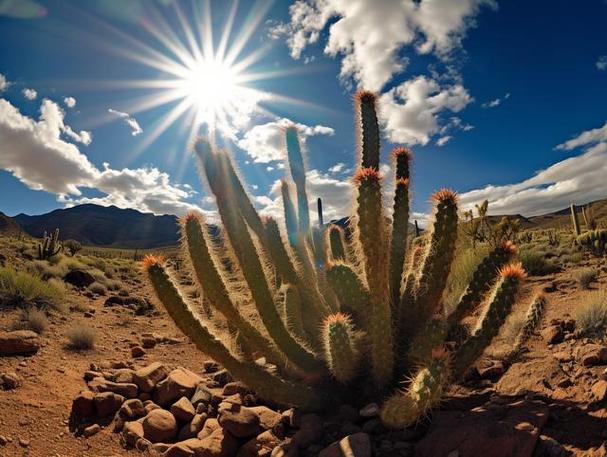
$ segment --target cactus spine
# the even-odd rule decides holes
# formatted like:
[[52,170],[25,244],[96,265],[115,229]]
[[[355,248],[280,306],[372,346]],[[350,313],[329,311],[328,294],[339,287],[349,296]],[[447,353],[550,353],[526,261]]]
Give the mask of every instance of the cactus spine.
[[[228,319],[230,332],[236,333],[238,342],[249,356],[264,355],[278,367],[276,374],[227,349],[221,339],[207,328],[171,278],[170,267],[158,258],[146,258],[145,264],[150,283],[176,324],[198,347],[267,400],[315,410],[342,396],[362,402],[377,400],[377,395],[389,395],[380,412],[386,425],[399,428],[413,423],[439,402],[447,383],[460,378],[490,343],[514,301],[523,274],[520,267],[505,267],[515,250],[511,245],[500,245],[480,265],[456,309],[447,315],[442,299],[455,248],[458,220],[457,197],[452,191],[442,190],[433,195],[433,221],[423,237],[408,231],[410,153],[401,148],[393,153],[396,164],[393,220],[386,217],[382,203],[382,185],[379,173],[380,137],[374,94],[361,91],[355,98],[358,134],[358,170],[354,175],[355,192],[347,239],[343,229],[334,225],[312,228],[310,224],[303,155],[295,127],[286,129],[286,147],[291,179],[281,184],[285,222],[259,216],[250,199],[229,154],[212,146],[207,140],[199,139],[194,147],[201,173],[215,199],[222,224],[221,238],[212,239],[201,216],[190,215],[182,221],[183,247],[198,285],[211,305]],[[473,332],[454,343],[448,340],[449,330],[488,296],[485,312]],[[259,319],[242,315],[242,303],[250,304]],[[359,388],[369,375],[373,382],[370,389]],[[406,391],[396,389],[405,378]]]
[[59,243],[59,228],[56,228],[52,234],[48,235],[46,231],[44,231],[42,243],[38,244],[38,258],[41,260],[48,260],[62,251],[62,247]]
[[544,297],[540,295],[535,298],[530,305],[525,315],[524,323],[516,337],[509,359],[515,358],[521,351],[524,345],[538,326],[542,317],[546,303],[546,301]]

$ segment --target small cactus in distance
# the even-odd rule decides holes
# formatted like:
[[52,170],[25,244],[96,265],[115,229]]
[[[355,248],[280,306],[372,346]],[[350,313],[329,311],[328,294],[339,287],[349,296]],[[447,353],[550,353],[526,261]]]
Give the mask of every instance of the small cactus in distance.
[[570,209],[572,222],[573,230],[575,236],[580,236],[581,232],[579,221],[575,205],[571,203]]
[[[220,239],[212,239],[202,214],[190,214],[182,220],[183,250],[191,265],[192,275],[208,302],[228,320],[240,339],[254,356],[263,356],[277,368],[271,371],[230,350],[223,340],[231,335],[215,335],[198,315],[173,278],[170,266],[160,258],[148,257],[144,263],[150,281],[158,297],[181,330],[202,350],[252,389],[260,398],[309,410],[321,410],[339,402],[364,403],[385,399],[380,416],[387,426],[397,428],[410,426],[437,404],[450,382],[459,380],[491,342],[512,307],[524,275],[520,266],[510,264],[517,250],[509,241],[500,244],[480,263],[456,310],[447,310],[442,300],[455,250],[458,228],[458,196],[446,188],[433,194],[433,216],[422,235],[409,230],[410,167],[412,152],[401,147],[393,150],[394,176],[380,178],[380,137],[375,94],[361,90],[355,97],[358,143],[356,171],[353,178],[354,194],[347,231],[336,225],[311,227],[303,157],[296,128],[285,129],[288,178],[281,181],[284,223],[268,217],[262,218],[256,211],[239,178],[228,152],[216,149],[206,139],[199,139],[193,148],[202,173],[215,197],[223,228]],[[472,329],[456,341],[449,339],[453,329],[479,305],[487,310]],[[392,206],[392,218],[387,217],[382,190],[384,180],[392,180],[396,190]],[[252,320],[241,314],[241,303],[252,304],[259,319]]]
[[62,247],[59,243],[59,228],[56,228],[54,232],[49,236],[45,230],[43,235],[42,242],[38,244],[38,258],[41,260],[48,260],[62,251]]

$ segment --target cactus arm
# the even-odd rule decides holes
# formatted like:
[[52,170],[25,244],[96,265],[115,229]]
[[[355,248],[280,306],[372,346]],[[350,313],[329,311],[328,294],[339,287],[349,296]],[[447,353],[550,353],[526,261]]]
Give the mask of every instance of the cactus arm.
[[330,224],[325,233],[326,240],[325,245],[327,252],[326,257],[328,261],[337,262],[346,260],[346,243],[344,231],[341,227],[335,224]]
[[393,352],[393,338],[391,325],[387,329],[385,324],[392,321],[389,293],[387,251],[385,227],[385,220],[382,208],[382,198],[379,173],[375,168],[362,168],[356,175],[354,181],[358,188],[356,226],[355,237],[360,245],[366,283],[369,291],[370,301],[370,306],[366,329],[370,341],[371,353],[372,372],[375,385],[379,388],[391,381],[394,367]]
[[339,382],[346,383],[352,380],[356,375],[359,368],[359,364],[360,354],[357,345],[357,337],[350,320],[347,315],[340,313],[327,316],[322,325],[323,344],[324,348],[325,360],[333,377]]
[[209,248],[210,244],[207,239],[208,235],[203,227],[204,223],[201,215],[190,214],[183,222],[183,233],[184,247],[187,252],[198,284],[211,304],[237,329],[239,333],[254,350],[265,355],[269,361],[279,366],[284,366],[284,357],[269,340],[253,327],[253,325],[242,316],[234,305],[231,299],[214,261],[212,253]]
[[306,187],[305,169],[303,157],[297,129],[293,127],[286,128],[286,142],[287,154],[291,175],[296,187],[297,195],[298,223],[298,228],[301,233],[308,233],[310,226],[310,221],[307,192]]
[[317,206],[318,222],[318,226],[320,227],[324,227],[323,210],[322,200],[319,196],[319,198],[317,198]]
[[281,182],[281,192],[285,222],[286,226],[289,243],[292,247],[296,244],[298,237],[298,221],[295,206],[292,200],[288,183],[284,178]]
[[213,335],[192,311],[163,267],[157,260],[146,258],[148,277],[158,298],[162,303],[173,320],[184,334],[189,337],[200,350],[220,363],[234,376],[242,380],[262,398],[291,405],[298,405],[304,409],[318,410],[322,409],[326,400],[317,390],[305,385],[282,379],[266,371],[256,364],[239,360]]
[[573,203],[570,207],[571,216],[574,234],[578,237],[581,233],[578,217],[576,210],[576,208],[574,204]]
[[409,217],[409,170],[410,152],[404,148],[396,148],[392,154],[396,162],[396,182],[391,240],[390,243],[390,284],[391,298],[393,306],[396,310],[401,296],[401,286],[407,246]]
[[376,103],[377,97],[374,93],[366,91],[359,91],[355,96],[355,110],[358,117],[356,122],[358,139],[359,160],[361,168],[373,168],[379,171],[380,147],[380,135],[376,109]]
[[518,333],[507,361],[509,363],[519,355],[524,345],[535,330],[537,328],[542,317],[546,302],[545,298],[540,295],[535,298],[530,305],[525,315],[525,319],[523,325]]
[[517,265],[508,265],[500,270],[500,281],[496,285],[482,316],[479,321],[473,333],[458,349],[455,353],[453,363],[453,372],[456,379],[460,378],[482,354],[498,333],[514,303],[522,280],[525,274],[521,266]]
[[282,291],[284,298],[283,304],[284,312],[284,321],[290,331],[299,339],[305,341],[309,338],[304,330],[302,312],[302,303],[298,289],[294,286],[290,284],[283,284]]
[[434,211],[434,221],[428,241],[425,248],[425,255],[421,268],[421,272],[418,276],[416,287],[416,310],[419,315],[418,324],[426,322],[432,315],[440,310],[441,297],[445,289],[454,254],[457,237],[457,226],[458,222],[457,207],[457,198],[454,192],[444,189],[437,192],[432,196],[435,202]]
[[260,257],[243,218],[234,202],[234,196],[225,178],[225,161],[230,160],[227,156],[215,153],[209,149],[196,150],[209,184],[216,197],[218,209],[231,245],[249,288],[258,312],[268,332],[278,347],[292,364],[303,371],[315,372],[322,368],[315,355],[296,341],[286,328],[277,311]]
[[369,297],[369,293],[356,273],[350,266],[341,263],[337,263],[329,266],[326,272],[327,279],[339,302],[341,311],[352,315],[358,327],[362,329],[366,329],[366,320],[368,316]]
[[380,413],[380,417],[386,426],[396,429],[402,429],[413,425],[427,414],[430,409],[439,403],[446,385],[449,378],[449,368],[445,356],[441,354],[419,370],[413,377],[409,386],[405,391],[395,393],[383,403]]

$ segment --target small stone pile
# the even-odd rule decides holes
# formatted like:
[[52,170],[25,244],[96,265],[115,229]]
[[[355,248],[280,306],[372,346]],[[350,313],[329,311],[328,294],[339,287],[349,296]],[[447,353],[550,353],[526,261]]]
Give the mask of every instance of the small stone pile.
[[[347,406],[341,407],[334,418],[323,418],[315,414],[303,414],[294,409],[280,410],[264,404],[242,383],[232,381],[230,374],[209,360],[202,376],[182,367],[170,369],[159,361],[135,370],[124,363],[115,363],[106,368],[93,364],[84,376],[88,387],[73,400],[70,422],[73,431],[88,438],[100,431],[103,426],[109,426],[113,431],[121,434],[121,442],[126,447],[159,454],[165,457],[225,457],[274,456],[369,457],[373,454],[370,434],[382,429],[377,414],[379,408],[374,404],[360,410]],[[410,455],[397,452],[391,455]]]

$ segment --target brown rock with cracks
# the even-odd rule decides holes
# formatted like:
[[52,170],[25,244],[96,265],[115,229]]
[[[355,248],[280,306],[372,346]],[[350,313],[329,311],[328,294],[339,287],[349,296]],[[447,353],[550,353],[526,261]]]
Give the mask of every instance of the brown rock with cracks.
[[133,374],[133,381],[139,388],[142,392],[151,393],[158,383],[166,378],[169,373],[167,368],[161,362],[155,362],[145,367],[138,369]]
[[153,396],[154,402],[163,407],[167,407],[183,396],[190,398],[194,392],[197,385],[203,381],[201,377],[190,371],[183,368],[177,368],[169,373],[168,376],[157,384]]
[[29,330],[18,330],[16,331],[6,332],[4,331],[0,332],[0,356],[29,355],[37,352],[40,347],[40,340],[38,334]]
[[188,422],[192,420],[196,412],[190,400],[186,397],[182,397],[170,407],[170,411],[178,421],[184,422]]
[[176,436],[178,431],[176,419],[170,412],[162,409],[155,409],[143,418],[142,424],[145,438],[153,443],[172,441]]
[[252,409],[236,404],[224,402],[219,406],[218,424],[237,438],[249,438],[258,434],[261,430],[259,416]]
[[106,417],[114,415],[120,408],[126,399],[122,396],[111,392],[103,392],[95,395],[94,400],[96,410],[99,417]]

